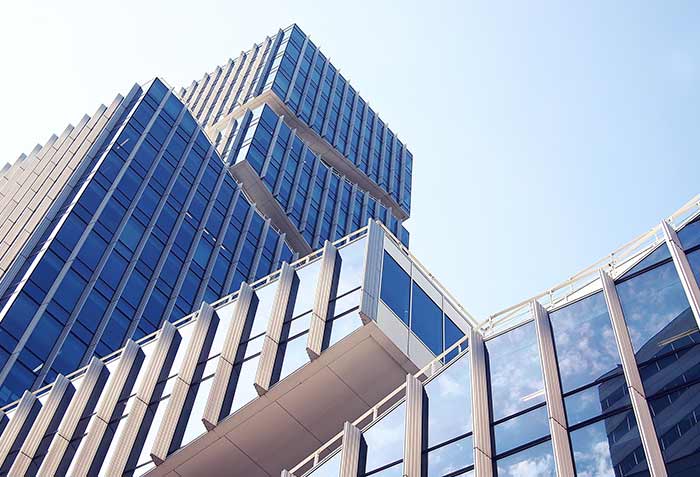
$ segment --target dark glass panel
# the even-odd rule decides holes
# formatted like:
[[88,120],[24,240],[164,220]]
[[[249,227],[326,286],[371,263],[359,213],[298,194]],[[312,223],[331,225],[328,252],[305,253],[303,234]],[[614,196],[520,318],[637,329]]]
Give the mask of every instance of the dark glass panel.
[[621,280],[638,272],[670,258],[670,253],[666,244],[662,244],[629,270],[622,275]]
[[691,386],[683,387],[665,395],[649,400],[649,406],[652,414],[655,430],[663,455],[666,464],[669,477],[675,477],[695,475],[700,465],[700,449],[698,445],[700,438],[700,383]]
[[442,310],[421,288],[418,284],[414,282],[411,309],[411,329],[436,356],[442,352]]
[[385,252],[382,274],[381,292],[380,296],[383,302],[407,325],[409,324],[409,312],[410,290],[411,281],[409,276],[388,253]]
[[693,247],[700,245],[700,220],[696,219],[695,221],[685,226],[677,232],[678,237],[684,249],[687,250]]
[[571,426],[631,404],[626,383],[624,377],[620,375],[610,380],[604,381],[603,383],[592,386],[564,398],[564,402],[569,426]]
[[[582,476],[611,476],[620,477],[637,476],[642,477],[648,474],[646,462],[643,458],[639,433],[634,422],[634,413],[630,410],[587,426],[570,433],[571,442],[577,475]],[[626,433],[612,433],[622,422],[627,426],[628,422],[633,424]]]

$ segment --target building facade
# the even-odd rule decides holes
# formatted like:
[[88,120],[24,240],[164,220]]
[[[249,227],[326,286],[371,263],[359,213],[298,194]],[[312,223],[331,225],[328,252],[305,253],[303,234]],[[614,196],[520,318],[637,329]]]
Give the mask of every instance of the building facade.
[[0,400],[0,476],[118,476],[373,477],[694,476],[700,464],[700,288],[700,197],[693,200],[661,224],[563,283],[481,321],[473,318],[410,251],[404,223],[410,212],[412,157],[404,145],[301,30],[293,24],[175,94],[160,78],[138,87],[0,171],[0,274]]
[[[279,85],[298,44],[307,45],[308,39],[295,25],[279,32],[212,75],[175,95],[160,78],[121,97],[38,148],[0,172],[2,255],[0,259],[0,403],[18,399],[24,390],[37,388],[88,363],[93,356],[104,356],[120,348],[129,339],[138,339],[197,309],[203,301],[212,301],[276,270],[279,266],[363,227],[369,219],[380,219],[407,244],[408,234],[401,224],[408,216],[411,154],[372,112],[369,116],[369,134],[381,127],[382,134],[369,141],[372,158],[364,161],[395,175],[384,177],[361,169],[350,145],[352,135],[348,115],[365,118],[364,102],[343,79],[342,93],[353,95],[349,106],[363,108],[361,113],[343,106],[340,118],[331,104],[314,110],[314,118],[327,116],[339,138],[318,133],[285,109],[286,118],[271,109],[284,101]],[[326,94],[309,77],[308,96]]]

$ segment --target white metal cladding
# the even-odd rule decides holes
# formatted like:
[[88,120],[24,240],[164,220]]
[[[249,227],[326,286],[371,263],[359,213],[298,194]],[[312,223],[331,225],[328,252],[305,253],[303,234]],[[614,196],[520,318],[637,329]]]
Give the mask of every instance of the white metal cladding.
[[18,476],[24,475],[29,471],[29,467],[35,457],[41,443],[46,434],[56,427],[58,422],[63,414],[73,394],[74,388],[71,382],[64,375],[59,375],[51,388],[46,400],[33,423],[9,472],[11,476],[17,475]]
[[406,400],[405,429],[403,464],[403,473],[405,477],[420,477],[423,475],[422,466],[422,456],[423,436],[427,429],[424,430],[424,414],[423,410],[424,398],[424,388],[422,382],[410,373],[406,378]]
[[568,427],[562,394],[559,372],[556,357],[552,332],[548,313],[536,299],[532,304],[532,311],[535,321],[540,360],[545,388],[545,397],[549,418],[549,425],[556,467],[558,475],[574,475],[574,463],[568,435]]
[[306,349],[310,359],[315,359],[321,354],[329,308],[330,300],[334,296],[341,264],[339,263],[340,256],[336,247],[331,242],[327,241],[324,246],[320,272],[315,294],[309,331]]
[[266,393],[272,383],[273,371],[275,363],[284,321],[291,312],[293,307],[293,300],[294,286],[298,279],[295,269],[285,262],[282,266],[278,286],[276,293],[272,311],[269,319],[266,333],[264,337],[263,348],[261,353],[254,384],[256,390],[260,396]]
[[257,304],[257,298],[252,288],[245,281],[240,288],[233,317],[228,327],[220,355],[217,361],[217,366],[212,385],[207,401],[202,419],[207,430],[213,429],[218,423],[221,417],[226,396],[232,377],[233,367],[238,349],[240,345],[245,328],[250,325],[255,315]]
[[195,373],[199,363],[206,361],[214,334],[218,325],[219,320],[213,308],[208,303],[203,303],[198,314],[194,327],[194,331],[189,343],[170,398],[167,403],[165,414],[162,420],[151,451],[151,457],[156,464],[162,463],[168,455],[173,443],[175,435],[186,401],[189,390],[196,378]]
[[107,466],[107,475],[122,475],[134,449],[136,438],[141,429],[144,418],[153,399],[160,396],[155,396],[157,383],[167,377],[176,351],[180,342],[180,334],[176,327],[169,322],[159,332],[155,348],[150,356],[146,366],[144,376],[133,400],[124,424],[124,429],[120,436],[111,459]]
[[81,381],[81,384],[66,411],[54,436],[39,470],[39,475],[58,475],[60,466],[64,460],[66,452],[71,441],[78,436],[75,435],[80,420],[91,413],[97,400],[104,390],[103,387],[108,375],[107,369],[101,360],[93,357]]
[[358,476],[362,435],[360,430],[349,422],[344,423],[341,456],[340,470],[339,477],[354,477]]

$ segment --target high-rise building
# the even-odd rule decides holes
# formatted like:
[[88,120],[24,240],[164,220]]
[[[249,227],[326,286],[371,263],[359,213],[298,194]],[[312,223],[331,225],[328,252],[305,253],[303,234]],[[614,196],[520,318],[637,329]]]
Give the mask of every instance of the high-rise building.
[[[104,107],[3,170],[0,186],[2,247],[0,259],[0,403],[17,399],[25,389],[34,389],[86,364],[94,356],[103,356],[120,348],[129,339],[142,337],[196,309],[204,301],[212,301],[238,289],[241,283],[258,279],[288,262],[366,225],[369,218],[380,219],[407,244],[408,234],[400,223],[408,217],[410,201],[411,154],[372,111],[297,27],[292,25],[176,96],[159,78],[143,88],[137,86],[124,98],[118,97],[109,108]],[[284,75],[293,75],[304,88],[304,104],[313,103],[313,114],[300,113],[302,124],[285,104]],[[324,73],[322,82],[300,65],[299,50],[309,51]],[[335,88],[330,102],[327,82]],[[366,146],[358,155],[360,137]],[[320,130],[309,118],[325,126]]]
[[159,78],[134,90],[0,172],[2,215],[0,344],[3,350],[0,476],[73,475],[369,477],[692,476],[700,464],[700,196],[656,227],[561,284],[482,320],[474,319],[409,250],[403,222],[409,215],[412,155],[300,29],[292,25],[175,95]]

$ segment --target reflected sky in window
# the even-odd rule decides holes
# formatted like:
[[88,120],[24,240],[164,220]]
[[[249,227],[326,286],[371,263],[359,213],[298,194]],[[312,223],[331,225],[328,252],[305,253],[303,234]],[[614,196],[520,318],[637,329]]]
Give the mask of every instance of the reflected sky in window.
[[405,418],[405,403],[401,403],[363,433],[363,437],[366,444],[366,460],[365,471],[369,472],[390,463],[403,458],[403,449]]
[[629,396],[626,383],[622,375],[601,384],[590,387],[564,398],[568,424],[572,426],[587,420],[630,404]]
[[[646,470],[646,462],[634,466],[633,472],[620,472],[616,473],[613,464],[613,458],[618,462],[624,459],[631,450],[638,449],[642,444],[636,427],[626,433],[622,439],[616,442],[608,438],[607,427],[614,426],[615,416],[587,426],[570,433],[571,442],[577,474],[581,476],[615,476],[622,477],[632,475],[644,475],[636,473]],[[634,419],[631,410],[626,412]]]
[[276,281],[263,287],[254,291],[258,299],[258,302],[254,319],[250,335],[252,337],[265,332],[273,305],[276,292],[279,282]]
[[549,314],[556,348],[562,388],[564,393],[593,382],[612,372],[621,372],[620,360],[611,323],[603,293],[599,292]]
[[544,391],[538,347],[536,339],[534,322],[530,322],[486,342],[486,346],[489,365],[493,419],[495,421],[531,407],[544,401]]
[[493,427],[496,454],[500,454],[517,447],[549,435],[549,426],[546,406],[545,405],[498,424]]
[[366,244],[367,239],[364,237],[348,245],[343,247],[338,250],[341,258],[341,264],[338,287],[338,295],[342,294],[361,286],[364,269],[364,263]]
[[459,440],[433,450],[428,453],[427,458],[427,477],[442,477],[453,472],[469,467],[474,464],[473,445],[473,441],[472,436],[468,436]]
[[662,351],[666,341],[670,337],[665,333],[659,333],[678,317],[684,322],[678,321],[674,323],[672,332],[667,334],[676,336],[678,333],[697,331],[697,326],[694,321],[682,318],[682,314],[688,315],[689,305],[673,263],[669,262],[633,278],[616,285],[624,316],[637,357],[637,362],[643,362]]
[[472,431],[470,381],[471,377],[469,355],[465,354],[425,386],[425,391],[428,398],[428,447],[432,447],[448,440]]
[[298,279],[298,283],[292,316],[296,317],[312,309],[315,296],[315,292],[321,267],[322,259],[319,259],[314,262],[296,270]]
[[499,477],[555,477],[555,465],[552,450],[551,441],[548,441],[524,450],[516,454],[501,459],[496,462],[496,466],[497,470],[496,475]]
[[338,477],[339,473],[340,465],[341,452],[338,452],[314,470],[307,477]]

